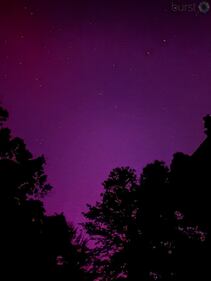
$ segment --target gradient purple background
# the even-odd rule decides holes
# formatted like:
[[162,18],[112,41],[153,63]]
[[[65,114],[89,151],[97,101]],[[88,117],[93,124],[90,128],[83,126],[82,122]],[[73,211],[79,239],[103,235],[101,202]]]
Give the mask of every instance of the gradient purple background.
[[[211,11],[205,15],[198,13],[171,11],[171,1],[78,1],[43,1],[39,0],[29,1],[1,1],[0,18],[0,55],[0,101],[10,112],[9,124],[14,134],[23,138],[34,155],[45,154],[47,162],[46,168],[50,183],[55,187],[45,200],[48,213],[64,211],[68,219],[76,223],[82,220],[81,211],[86,210],[86,203],[94,203],[102,190],[102,183],[111,169],[117,166],[132,166],[140,174],[144,165],[156,159],[165,160],[168,164],[175,151],[191,153],[203,139],[202,117],[211,111]],[[193,0],[188,3],[199,3]]]

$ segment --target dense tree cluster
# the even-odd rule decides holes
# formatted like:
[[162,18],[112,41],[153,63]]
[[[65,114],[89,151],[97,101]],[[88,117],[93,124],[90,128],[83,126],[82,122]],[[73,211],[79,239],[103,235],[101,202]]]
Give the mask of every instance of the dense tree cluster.
[[85,241],[77,235],[76,231],[73,226],[68,224],[62,214],[53,216],[47,216],[41,199],[52,189],[46,182],[47,178],[44,172],[44,167],[45,161],[44,157],[33,158],[32,154],[28,151],[22,139],[13,137],[9,129],[4,127],[4,123],[8,117],[7,111],[0,107],[0,180],[3,210],[3,225],[1,226],[3,237],[1,241],[2,257],[3,257],[2,266],[2,279],[11,280],[15,278],[19,280],[33,280],[45,277],[48,279],[65,280],[78,280],[82,281],[89,280],[83,269],[87,261],[87,247]]
[[182,153],[175,153],[169,169],[163,162],[157,161],[146,166],[138,180],[134,170],[126,167],[114,169],[104,183],[104,191],[101,195],[101,200],[93,206],[88,205],[88,211],[84,215],[88,221],[83,225],[96,244],[90,264],[90,272],[94,271],[98,276],[97,280],[105,281],[114,280],[146,281],[151,280],[175,281],[188,280],[207,280],[209,275],[209,267],[208,260],[209,252],[210,218],[209,189],[211,185],[211,117],[207,115],[204,119],[207,138],[193,155],[189,156]]
[[209,275],[210,235],[210,204],[209,189],[211,185],[211,116],[206,116],[204,120],[206,139],[191,156],[176,152],[169,168],[164,162],[156,161],[146,166],[143,170],[141,175],[137,176],[135,171],[128,167],[114,168],[103,184],[103,191],[99,201],[94,205],[88,205],[88,210],[83,216],[87,219],[83,224],[88,237],[92,240],[92,246],[88,248],[87,243],[83,236],[78,234],[73,225],[68,224],[63,214],[47,216],[41,199],[51,190],[51,186],[47,184],[47,177],[44,170],[45,160],[43,156],[35,158],[27,149],[23,140],[12,136],[10,130],[3,126],[8,117],[8,112],[0,107],[0,178],[3,212],[3,218],[1,247],[2,251],[2,276],[6,276],[6,281],[14,278],[22,280],[32,280],[45,278],[64,281],[68,280],[79,281],[111,281],[115,280],[142,281],[158,280],[167,281],[208,280]]

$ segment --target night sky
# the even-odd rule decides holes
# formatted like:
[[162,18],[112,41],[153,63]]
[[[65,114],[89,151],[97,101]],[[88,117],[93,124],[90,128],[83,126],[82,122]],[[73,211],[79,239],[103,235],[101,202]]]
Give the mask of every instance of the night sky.
[[[81,212],[86,210],[86,203],[93,203],[97,200],[102,189],[101,183],[105,180],[110,170],[118,166],[130,166],[136,169],[139,175],[146,164],[156,159],[166,161],[169,165],[173,152],[180,151],[191,154],[204,138],[203,131],[202,117],[211,111],[211,10],[206,13],[199,12],[197,0],[181,1],[180,10],[172,7],[172,1],[117,1],[83,1],[77,0],[73,1],[51,0],[18,1],[0,0],[0,103],[10,111],[10,119],[8,123],[14,134],[23,138],[35,156],[44,154],[47,160],[46,171],[50,183],[54,188],[45,201],[48,214],[64,212],[68,219],[76,223],[82,220]],[[185,3],[191,4],[187,10]]]

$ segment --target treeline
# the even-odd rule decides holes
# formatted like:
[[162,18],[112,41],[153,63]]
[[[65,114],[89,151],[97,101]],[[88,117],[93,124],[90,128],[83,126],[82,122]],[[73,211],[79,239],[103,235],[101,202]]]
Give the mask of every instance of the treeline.
[[62,215],[46,216],[42,201],[43,197],[51,190],[51,186],[46,183],[47,177],[44,172],[44,168],[45,160],[43,156],[37,158],[33,158],[32,154],[28,151],[22,139],[14,137],[13,138],[9,129],[3,126],[8,117],[8,112],[0,107],[0,181],[2,198],[3,214],[3,224],[1,227],[3,233],[3,237],[1,241],[2,257],[3,258],[1,274],[2,280],[13,280],[14,278],[18,280],[41,280],[45,278],[48,280],[75,280],[82,281],[93,280],[87,272],[82,268],[87,264],[88,252],[85,240],[77,232],[73,225],[67,223],[66,218]]
[[121,167],[113,170],[103,184],[104,189],[98,202],[94,206],[88,205],[88,210],[84,215],[86,220],[83,225],[86,233],[93,241],[90,249],[85,239],[79,235],[73,225],[67,223],[64,215],[46,216],[42,202],[42,198],[52,189],[47,183],[47,178],[44,171],[45,157],[34,158],[21,139],[12,137],[9,129],[3,126],[8,117],[7,111],[0,107],[0,183],[3,196],[2,205],[4,205],[2,246],[3,252],[3,268],[9,280],[15,274],[16,278],[25,280],[43,278],[59,280],[92,281],[96,280],[101,281],[121,280],[138,281],[158,280],[167,281],[207,280],[209,276],[210,203],[209,190],[211,183],[211,116],[204,117],[207,138],[191,157],[180,152],[175,154],[169,168],[163,162],[157,161],[145,167],[141,175],[137,176],[134,170],[128,167]]

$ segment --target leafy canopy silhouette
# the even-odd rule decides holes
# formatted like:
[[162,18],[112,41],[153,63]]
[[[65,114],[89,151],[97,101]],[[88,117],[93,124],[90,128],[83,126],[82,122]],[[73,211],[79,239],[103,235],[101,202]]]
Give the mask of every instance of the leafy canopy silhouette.
[[96,279],[101,281],[116,280],[144,281],[153,280],[171,281],[192,280],[196,278],[200,280],[206,280],[209,276],[209,266],[207,258],[209,253],[210,215],[209,189],[211,185],[211,115],[204,118],[205,131],[207,138],[191,156],[180,153],[176,153],[169,168],[161,160],[145,166],[139,180],[132,168],[127,167],[117,168],[112,171],[107,179],[103,184],[104,189],[99,202],[92,206],[88,204],[88,210],[84,215],[86,219],[84,226],[87,232],[94,241],[96,246],[93,250],[89,270],[96,273]]
[[12,136],[10,130],[4,126],[9,115],[6,110],[0,107],[0,182],[4,216],[2,228],[3,238],[1,244],[3,261],[2,266],[3,270],[1,275],[6,276],[7,280],[14,279],[14,273],[16,278],[22,280],[34,280],[40,278],[63,280],[77,280],[81,281],[90,280],[89,276],[83,269],[88,258],[86,242],[83,237],[78,235],[76,230],[72,225],[67,223],[65,218],[62,214],[51,216],[47,216],[41,199],[53,188],[47,182],[47,177],[44,171],[45,160],[43,156],[35,158],[32,155],[27,149],[23,140]]

